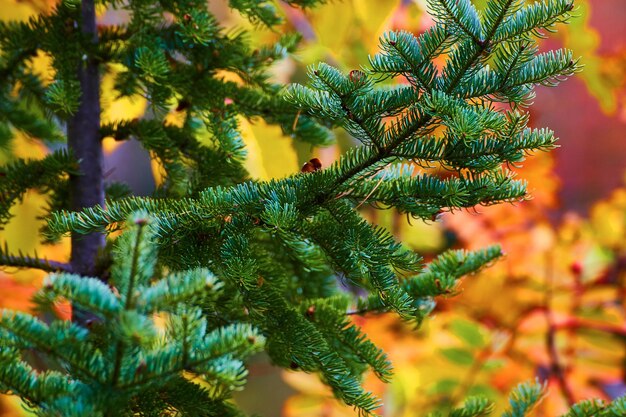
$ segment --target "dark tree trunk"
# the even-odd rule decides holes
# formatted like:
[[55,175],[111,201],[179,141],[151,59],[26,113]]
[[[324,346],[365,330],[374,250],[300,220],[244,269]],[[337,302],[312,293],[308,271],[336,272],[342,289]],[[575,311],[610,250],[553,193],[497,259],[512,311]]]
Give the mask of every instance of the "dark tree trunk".
[[[77,112],[68,122],[68,145],[75,156],[80,162],[80,175],[70,177],[71,210],[78,210],[91,206],[104,204],[103,165],[103,154],[99,130],[100,126],[100,104],[99,89],[100,85],[98,64],[90,52],[85,52],[85,57],[77,69],[77,76],[81,90],[81,96],[80,105]],[[71,255],[70,262],[72,270],[77,274],[93,276],[97,274],[96,267],[97,256],[105,242],[104,235],[100,233],[93,233],[86,235],[80,235],[73,233],[71,239]],[[81,25],[83,33],[93,40],[94,44],[98,41],[94,0],[83,0],[81,11]]]

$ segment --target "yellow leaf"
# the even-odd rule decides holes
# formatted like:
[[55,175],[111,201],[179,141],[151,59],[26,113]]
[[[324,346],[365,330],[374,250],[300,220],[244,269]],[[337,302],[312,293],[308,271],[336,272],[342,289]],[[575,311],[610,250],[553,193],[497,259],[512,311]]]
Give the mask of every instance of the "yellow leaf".
[[[374,2],[367,0],[344,0],[340,2],[334,2],[318,7],[310,18],[317,40],[314,51],[318,53],[324,52],[335,60],[335,65],[343,64],[348,67],[357,67],[365,61],[367,53],[375,53],[378,49],[378,39],[384,30],[388,29],[391,18],[401,2],[400,0],[381,0]],[[318,56],[318,60],[328,60],[328,57]]]
[[21,2],[12,0],[0,0],[0,20],[5,21],[13,20],[18,21],[26,21],[31,16],[35,14],[38,10],[31,5],[25,2]]
[[[141,96],[117,98],[117,92],[114,88],[115,75],[124,68],[121,64],[110,64],[110,70],[102,77],[101,84],[102,123],[109,123],[121,120],[130,120],[141,117],[144,113],[148,102]],[[103,143],[104,153],[112,153],[123,142],[111,140],[105,140]]]
[[38,50],[36,55],[27,64],[29,68],[35,75],[39,76],[42,81],[43,85],[46,86],[53,81],[53,77],[55,73],[54,69],[52,67],[52,59],[49,54],[45,53],[40,50]]
[[623,210],[618,207],[614,207],[608,202],[602,201],[592,208],[590,221],[599,242],[607,246],[611,247],[619,245],[623,240],[626,229],[626,221]]
[[247,151],[247,156],[244,166],[253,178],[261,179],[265,179],[269,177],[264,167],[261,147],[251,126],[243,117],[240,121],[240,129],[244,143],[245,143]]
[[421,377],[420,371],[415,366],[411,366],[406,362],[404,366],[396,368],[392,382],[391,390],[394,396],[394,400],[401,404],[409,402],[419,390],[423,389],[424,382]]
[[[47,204],[45,196],[33,191],[28,191],[24,196],[23,200],[12,207],[11,214],[14,216],[4,229],[0,232],[1,242],[10,242],[10,250],[14,252],[21,251],[26,254],[34,254],[35,249],[40,256],[63,262],[67,260],[69,251],[69,239],[64,239],[60,245],[48,246],[41,245],[38,238],[39,230],[44,223],[39,217],[45,213],[44,208]],[[47,154],[46,148],[41,143],[35,142],[27,138],[22,134],[17,132],[12,142],[12,153],[15,158],[22,158],[41,159]],[[32,282],[41,278],[45,275],[42,271],[21,269],[17,271],[11,270],[12,277],[20,282]],[[0,164],[7,162],[4,158],[0,158]]]
[[253,124],[244,119],[240,119],[240,124],[242,136],[248,152],[247,159],[245,165],[252,177],[263,180],[267,180],[273,178],[280,178],[299,172],[299,167],[297,155],[292,145],[292,139],[287,137],[282,134],[280,127],[272,125],[269,125],[262,121],[257,121]]
[[433,252],[442,250],[446,244],[444,233],[440,223],[426,222],[418,220],[412,220],[410,224],[406,216],[397,216],[395,220],[397,222],[400,233],[400,240],[406,244],[412,249],[418,252]]
[[318,376],[301,372],[282,371],[282,379],[290,386],[298,391],[309,395],[322,396],[332,396],[332,393],[329,387],[323,384],[320,380]]
[[113,89],[116,74],[124,68],[121,64],[110,64],[110,70],[102,77],[101,84],[101,100],[103,104],[102,123],[108,123],[119,120],[127,120],[137,118],[143,115],[145,111],[147,103],[146,99],[138,95],[132,98],[128,97],[118,98],[115,96],[119,93]]
[[[353,0],[355,10],[358,18],[365,32],[366,39],[378,39],[383,32],[389,28],[388,23],[396,10],[401,3],[401,0],[380,0],[373,2],[370,0]],[[369,49],[370,54],[378,51],[378,43],[372,42]]]
[[28,410],[19,398],[19,397],[11,395],[0,394],[0,417],[25,417],[34,416],[36,415]]
[[334,2],[323,5],[316,9],[311,22],[319,44],[328,48],[329,52],[333,53],[336,58],[340,58],[344,50],[354,39],[356,19],[353,1],[345,0],[340,2]]
[[296,395],[291,397],[285,402],[282,415],[285,417],[317,417],[321,416],[330,417],[356,417],[359,415],[357,411],[352,409],[333,398],[324,398],[312,397],[304,395]]

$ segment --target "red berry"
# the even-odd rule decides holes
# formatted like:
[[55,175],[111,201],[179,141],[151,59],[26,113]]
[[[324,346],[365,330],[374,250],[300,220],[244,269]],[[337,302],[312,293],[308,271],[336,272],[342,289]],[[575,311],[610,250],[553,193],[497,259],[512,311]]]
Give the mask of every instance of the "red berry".
[[583,269],[582,263],[578,261],[574,261],[570,266],[570,269],[572,273],[576,275],[580,275],[582,273]]
[[311,163],[316,171],[322,168],[322,164],[320,160],[317,158],[313,158],[309,160],[309,163]]
[[362,71],[358,70],[353,70],[349,72],[349,77],[352,82],[355,83],[359,82],[364,79],[365,75]]

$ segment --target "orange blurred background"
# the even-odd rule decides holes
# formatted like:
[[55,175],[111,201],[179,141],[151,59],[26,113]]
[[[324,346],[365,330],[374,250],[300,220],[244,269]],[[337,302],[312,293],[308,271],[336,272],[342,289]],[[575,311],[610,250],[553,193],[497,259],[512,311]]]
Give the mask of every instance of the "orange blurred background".
[[[443,221],[433,224],[410,223],[390,211],[363,210],[363,215],[393,231],[403,242],[430,257],[448,248],[478,248],[500,242],[508,255],[503,261],[465,280],[458,295],[440,302],[434,316],[418,331],[407,328],[389,315],[354,319],[391,356],[397,371],[390,386],[368,377],[366,384],[384,400],[380,415],[397,417],[447,410],[469,394],[489,395],[502,410],[506,402],[506,394],[516,383],[537,378],[546,382],[551,392],[535,415],[554,416],[564,412],[569,402],[594,397],[609,399],[626,392],[626,188],[626,2],[622,0],[577,0],[577,18],[543,43],[545,48],[566,47],[582,58],[585,71],[555,89],[540,87],[531,110],[533,126],[552,128],[560,138],[560,149],[530,157],[518,174],[527,180],[534,199],[517,205],[497,206],[445,215]],[[367,55],[377,52],[377,38],[386,30],[407,30],[418,34],[432,24],[425,12],[425,0],[342,0],[303,13],[278,2],[285,15],[285,30],[299,30],[305,38],[297,57],[276,64],[274,76],[279,82],[305,81],[305,66],[323,60],[348,71],[367,64]],[[245,410],[273,416],[351,416],[357,413],[337,403],[315,376],[275,369],[261,356],[252,363],[249,388],[236,399]],[[328,165],[353,142],[341,132],[337,132],[337,144],[317,151],[290,141],[280,131],[261,122],[241,121],[250,156],[247,166],[253,177],[264,179],[296,173],[303,162],[315,155]],[[148,195],[159,180],[158,169],[136,142],[116,143],[106,140],[108,178],[129,181],[136,194]],[[13,249],[40,253],[57,260],[67,260],[68,242],[52,247],[39,245],[37,237],[44,197],[31,192],[15,210],[15,218],[0,236],[0,244],[9,241]],[[0,307],[30,310],[29,297],[38,287],[43,276],[40,272],[5,270],[0,272]],[[48,10],[53,0],[0,0],[0,19],[24,19],[35,12]],[[50,150],[18,135],[11,151],[0,151],[0,163],[15,157],[40,157]],[[111,106],[105,117],[133,114],[140,116],[146,107],[144,102],[117,101],[104,97]],[[225,25],[250,27],[222,1],[210,1],[211,8]],[[0,397],[0,417],[26,415],[15,398]],[[276,33],[255,29],[252,42],[263,43],[276,38]],[[109,12],[101,15],[101,23],[114,23],[121,15]],[[36,63],[46,72],[44,57]]]

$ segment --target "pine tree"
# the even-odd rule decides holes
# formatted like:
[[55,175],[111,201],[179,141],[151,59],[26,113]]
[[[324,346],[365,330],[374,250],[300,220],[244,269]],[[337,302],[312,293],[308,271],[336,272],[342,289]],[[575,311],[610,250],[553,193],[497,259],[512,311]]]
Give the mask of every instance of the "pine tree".
[[[41,269],[51,272],[35,299],[44,311],[61,298],[72,302],[73,322],[54,319],[50,323],[29,314],[5,311],[0,314],[0,391],[15,393],[40,416],[241,416],[229,398],[246,382],[245,358],[263,350],[278,367],[318,373],[339,399],[368,415],[381,403],[361,387],[361,376],[369,369],[386,382],[393,372],[385,355],[348,318],[353,314],[392,312],[416,326],[434,309],[435,297],[453,293],[459,279],[502,256],[498,246],[476,252],[448,251],[427,265],[386,231],[365,221],[357,211],[364,203],[391,208],[429,222],[445,211],[526,199],[526,186],[507,169],[535,151],[555,148],[556,137],[550,130],[529,128],[527,111],[536,85],[554,85],[580,69],[570,50],[538,52],[536,38],[568,19],[574,7],[572,0],[489,0],[480,13],[469,0],[428,0],[437,25],[420,36],[405,32],[388,32],[368,67],[345,74],[324,63],[310,69],[311,85],[284,88],[271,82],[267,70],[271,63],[294,51],[300,38],[294,34],[285,35],[274,45],[252,51],[243,32],[227,33],[201,0],[100,0],[97,7],[128,10],[129,21],[118,26],[97,26],[94,0],[64,0],[50,13],[23,23],[0,24],[0,144],[7,144],[16,130],[48,143],[67,141],[67,146],[41,160],[17,160],[2,168],[0,225],[10,221],[10,208],[31,188],[49,194],[49,213],[42,235],[48,242],[70,233],[73,248],[69,264],[12,252],[6,244],[0,255],[2,265]],[[264,182],[252,180],[243,165],[246,154],[236,119],[240,117],[260,117],[296,139],[317,146],[330,142],[332,128],[341,127],[361,143],[328,168],[313,159],[289,178]],[[165,181],[151,198],[130,197],[123,185],[103,183],[101,140],[107,136],[120,141],[135,137],[165,169]],[[121,98],[140,94],[149,99],[150,109],[142,119],[100,123],[100,75],[115,73],[115,91]],[[230,6],[257,24],[273,27],[281,20],[271,1],[230,0]],[[505,416],[524,416],[542,396],[542,385],[520,385]],[[609,406],[596,402],[583,403],[570,415],[624,415],[624,401]],[[489,401],[472,398],[449,416],[480,416],[492,410]],[[31,69],[32,58],[41,52],[51,58],[55,77],[50,84]],[[48,370],[35,370],[24,354],[32,350],[47,358]],[[182,125],[167,123],[167,114],[184,112]],[[225,80],[220,74],[224,69],[240,76],[241,84]],[[291,7],[313,7],[315,0],[290,0]],[[428,168],[435,165],[450,171],[445,180]],[[408,84],[389,85],[385,80],[404,76]],[[358,290],[346,291],[339,278]]]

